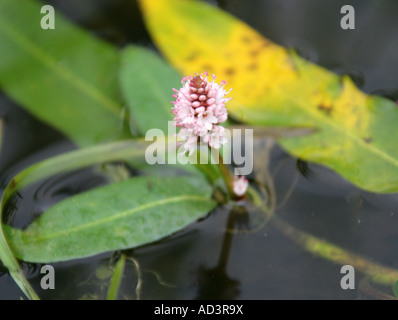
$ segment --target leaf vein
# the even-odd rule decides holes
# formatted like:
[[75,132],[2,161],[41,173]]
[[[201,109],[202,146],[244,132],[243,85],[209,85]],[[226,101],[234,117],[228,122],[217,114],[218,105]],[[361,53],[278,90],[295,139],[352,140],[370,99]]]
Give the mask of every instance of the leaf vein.
[[[189,195],[184,195],[182,196],[174,197],[160,200],[152,202],[151,203],[142,205],[126,211],[123,211],[115,215],[112,215],[104,219],[100,219],[92,222],[77,226],[67,230],[61,230],[61,231],[36,237],[32,234],[32,238],[28,236],[30,242],[33,241],[37,242],[46,240],[57,237],[64,234],[68,234],[80,231],[97,225],[104,224],[113,220],[117,220],[136,213],[142,211],[143,211],[159,206],[177,202],[181,201],[181,202],[193,200],[200,201],[208,201],[209,199],[203,196]],[[25,234],[29,235],[28,230]]]

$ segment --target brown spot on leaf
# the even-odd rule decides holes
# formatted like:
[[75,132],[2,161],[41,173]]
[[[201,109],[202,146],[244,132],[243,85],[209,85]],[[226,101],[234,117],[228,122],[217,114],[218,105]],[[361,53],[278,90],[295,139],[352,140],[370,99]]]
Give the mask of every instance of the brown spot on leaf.
[[333,106],[332,105],[328,105],[323,104],[319,105],[318,106],[318,110],[322,111],[323,112],[328,116],[330,116],[330,115],[333,110]]
[[187,56],[186,60],[188,61],[192,61],[198,58],[199,57],[199,53],[198,51],[194,51],[188,56]]
[[363,139],[365,143],[369,143],[368,144],[372,142],[373,140],[373,138],[371,137],[364,137]]
[[255,63],[251,64],[246,68],[250,71],[252,71],[257,69],[258,67],[259,66]]
[[225,71],[225,74],[228,76],[233,76],[235,73],[235,69],[231,68],[227,68]]
[[251,43],[252,40],[249,36],[245,35],[242,37],[242,41],[247,44]]
[[263,41],[261,41],[261,47],[263,48],[267,47],[272,43],[269,41],[267,41],[263,39]]
[[15,188],[16,186],[16,181],[13,179],[10,183],[9,187],[11,190]]
[[251,50],[249,53],[251,56],[255,58],[256,57],[259,55],[260,51],[259,49],[253,49],[255,50]]

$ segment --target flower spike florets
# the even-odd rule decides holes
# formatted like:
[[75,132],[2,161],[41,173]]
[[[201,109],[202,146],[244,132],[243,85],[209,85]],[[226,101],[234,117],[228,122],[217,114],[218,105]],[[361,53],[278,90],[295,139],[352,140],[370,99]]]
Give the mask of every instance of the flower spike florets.
[[184,142],[182,146],[183,154],[187,152],[191,155],[196,148],[200,138],[212,148],[219,149],[221,145],[226,143],[227,139],[224,136],[225,129],[219,125],[226,121],[228,117],[227,109],[224,104],[232,98],[224,98],[229,93],[224,88],[226,82],[222,80],[221,84],[217,84],[215,75],[212,76],[210,82],[208,73],[206,72],[200,75],[196,75],[182,78],[182,88],[179,90],[173,89],[175,93],[173,96],[176,100],[171,102],[174,104],[172,111],[174,115],[175,126],[182,128],[178,135]]
[[[224,88],[227,82],[216,83],[216,76],[213,74],[209,82],[209,74],[206,72],[200,75],[196,74],[182,79],[182,87],[180,90],[174,89],[173,98],[177,99],[171,103],[175,104],[171,111],[175,115],[174,120],[175,127],[181,127],[178,136],[183,142],[181,155],[187,153],[190,155],[194,152],[201,141],[207,144],[211,148],[218,149],[227,142],[225,135],[225,129],[220,124],[226,121],[228,117],[228,113],[225,105],[231,98],[224,97],[229,93]],[[224,174],[224,180],[227,180],[226,185],[230,186],[230,192],[239,197],[243,197],[248,187],[248,181],[243,177],[233,179],[223,170]],[[223,163],[219,165],[226,167]]]

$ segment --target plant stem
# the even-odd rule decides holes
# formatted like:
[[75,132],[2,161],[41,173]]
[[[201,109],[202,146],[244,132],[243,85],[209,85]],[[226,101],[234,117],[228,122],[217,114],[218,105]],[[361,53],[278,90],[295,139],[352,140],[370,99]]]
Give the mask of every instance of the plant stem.
[[218,164],[221,175],[229,194],[231,197],[232,198],[236,198],[236,196],[233,189],[233,176],[226,165],[224,163],[223,158],[220,152],[219,153],[219,162]]
[[125,266],[125,262],[126,258],[125,254],[123,253],[117,263],[114,270],[110,283],[108,290],[107,296],[107,300],[117,300],[117,296],[118,298],[120,284],[123,276]]

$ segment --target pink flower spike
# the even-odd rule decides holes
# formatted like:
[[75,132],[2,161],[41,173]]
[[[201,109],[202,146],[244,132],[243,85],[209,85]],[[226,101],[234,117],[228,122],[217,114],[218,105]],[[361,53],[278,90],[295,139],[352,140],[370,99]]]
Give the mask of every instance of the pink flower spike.
[[201,106],[201,102],[197,101],[195,101],[192,103],[192,107],[195,108],[197,108]]
[[247,178],[246,180],[243,175],[239,179],[236,175],[234,178],[233,185],[233,189],[236,195],[240,197],[244,195],[246,192],[249,184]]
[[197,108],[195,109],[195,113],[200,114],[200,113],[204,113],[206,109],[206,108],[202,106],[202,107]]
[[[212,74],[211,79],[206,71],[200,75],[196,74],[182,78],[182,86],[179,90],[173,89],[174,93],[172,96],[176,100],[172,102],[174,106],[171,111],[175,115],[174,120],[177,127],[180,127],[183,134],[187,140],[184,147],[185,151],[191,153],[193,146],[197,144],[194,137],[206,137],[205,141],[210,147],[218,149],[221,145],[227,143],[224,134],[224,128],[218,125],[228,119],[228,113],[225,105],[230,99],[226,98],[227,92],[224,88],[226,82],[224,81],[219,84],[215,82],[216,76]],[[189,138],[186,136],[189,131]]]
[[187,129],[181,129],[177,136],[177,138],[179,138],[183,140],[182,147],[182,152],[179,153],[180,157],[188,152],[189,156],[193,154],[197,147],[197,137],[195,133],[191,130]]

